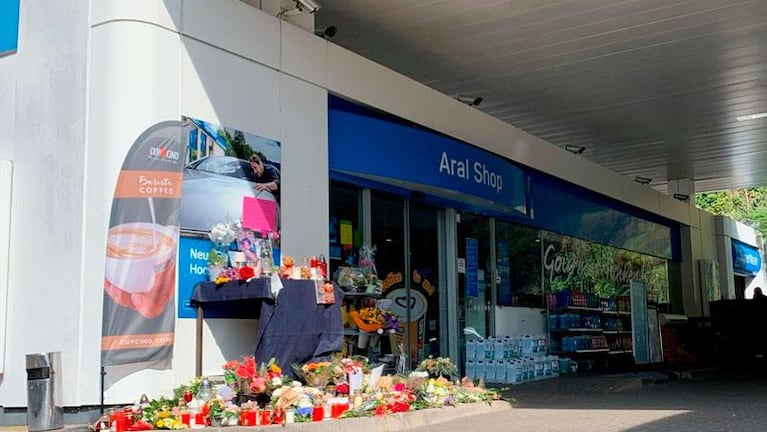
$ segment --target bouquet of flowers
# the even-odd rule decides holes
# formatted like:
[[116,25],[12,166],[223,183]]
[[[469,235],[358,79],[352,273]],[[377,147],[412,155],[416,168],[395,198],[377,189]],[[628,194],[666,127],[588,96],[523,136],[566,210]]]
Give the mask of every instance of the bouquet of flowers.
[[266,392],[267,385],[264,377],[258,373],[256,362],[253,356],[246,356],[242,361],[232,360],[223,365],[225,383],[237,392],[247,394],[256,394]]
[[150,401],[148,406],[143,409],[144,420],[157,429],[183,429],[187,427],[180,421],[180,410],[176,405],[176,401],[160,397],[162,398]]
[[213,244],[219,246],[229,246],[237,237],[237,233],[242,229],[240,220],[236,220],[234,221],[226,221],[213,225],[208,235]]
[[211,266],[222,267],[227,265],[228,261],[228,249],[230,244],[237,239],[237,234],[241,229],[241,224],[239,220],[231,222],[221,222],[212,226],[208,236],[214,246],[209,253],[209,263]]
[[431,356],[423,360],[416,369],[418,371],[427,372],[430,377],[436,378],[438,377],[453,378],[458,376],[458,370],[457,368],[450,358],[444,357],[440,357],[434,358]]
[[399,327],[398,317],[393,311],[385,309],[380,309],[381,315],[383,319],[382,326],[378,333],[383,333],[384,330],[391,333],[396,332]]
[[385,321],[385,319],[379,308],[375,307],[365,307],[357,311],[353,311],[349,312],[349,315],[360,330],[367,332],[376,332],[381,329]]
[[318,387],[325,387],[337,374],[335,366],[332,362],[324,361],[319,362],[313,362],[307,363],[300,367],[297,371],[303,378],[307,385]]

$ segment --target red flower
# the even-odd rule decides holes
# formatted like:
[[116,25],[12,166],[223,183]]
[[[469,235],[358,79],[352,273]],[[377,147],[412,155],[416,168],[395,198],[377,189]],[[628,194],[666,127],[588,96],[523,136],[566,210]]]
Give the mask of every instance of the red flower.
[[381,404],[382,405],[378,405],[375,409],[375,415],[377,416],[381,416],[386,414],[387,410],[385,405]]
[[248,266],[243,266],[238,270],[238,274],[240,279],[246,281],[254,277],[255,273],[254,269]]
[[401,391],[405,390],[405,384],[401,382],[394,384],[393,389],[395,391],[401,392]]
[[348,394],[349,392],[349,385],[346,383],[340,383],[336,385],[336,392],[340,394]]

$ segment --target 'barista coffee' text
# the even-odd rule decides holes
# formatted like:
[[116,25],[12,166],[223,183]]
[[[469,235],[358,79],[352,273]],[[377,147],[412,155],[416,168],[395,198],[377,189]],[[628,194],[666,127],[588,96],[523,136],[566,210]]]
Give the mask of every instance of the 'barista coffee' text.
[[479,184],[495,189],[496,193],[500,193],[503,187],[503,180],[501,175],[487,169],[486,165],[480,162],[474,162],[472,166],[469,159],[455,159],[449,158],[446,152],[442,152],[440,160],[439,171],[441,173],[467,180],[473,180]]

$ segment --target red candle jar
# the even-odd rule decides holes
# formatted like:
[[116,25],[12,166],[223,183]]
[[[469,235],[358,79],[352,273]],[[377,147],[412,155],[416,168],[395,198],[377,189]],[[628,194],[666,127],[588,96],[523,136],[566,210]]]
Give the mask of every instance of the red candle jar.
[[115,426],[115,432],[125,432],[127,428],[127,417],[123,411],[116,411],[113,416],[113,422]]
[[261,417],[260,415],[261,421],[261,425],[268,425],[272,424],[272,420],[271,411],[267,409],[265,409],[261,411]]
[[188,427],[190,427],[191,416],[189,412],[182,412],[180,418],[181,416],[181,422]]
[[317,405],[313,407],[312,416],[312,420],[316,422],[317,421],[322,421],[324,418],[324,407],[321,405]]
[[285,416],[285,411],[279,408],[275,408],[273,414],[273,424],[282,424],[284,420]]
[[339,418],[342,412],[342,407],[341,403],[337,402],[333,402],[331,406],[331,417],[336,419]]
[[257,411],[255,410],[248,410],[250,411],[246,411],[247,416],[246,420],[248,424],[248,426],[253,426],[257,425]]

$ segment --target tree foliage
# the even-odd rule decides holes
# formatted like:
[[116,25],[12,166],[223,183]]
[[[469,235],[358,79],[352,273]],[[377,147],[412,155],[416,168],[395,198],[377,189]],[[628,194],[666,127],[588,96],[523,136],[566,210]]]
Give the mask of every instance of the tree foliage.
[[751,226],[759,232],[764,238],[767,233],[767,186],[761,186],[752,188],[703,193],[696,194],[695,201],[696,207],[714,214],[727,216],[733,219]]
[[250,156],[255,152],[247,143],[244,133],[238,130],[234,130],[234,135],[231,134],[230,131],[224,128],[220,128],[218,131],[219,135],[227,142],[227,147],[225,150],[225,155],[240,158],[238,159],[248,160]]

